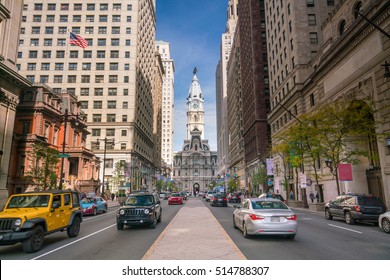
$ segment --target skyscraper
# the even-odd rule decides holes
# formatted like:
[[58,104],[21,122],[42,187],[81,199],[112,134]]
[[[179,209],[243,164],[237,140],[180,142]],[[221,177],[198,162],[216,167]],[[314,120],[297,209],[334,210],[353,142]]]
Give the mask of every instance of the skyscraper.
[[170,46],[168,42],[156,41],[156,47],[158,52],[160,53],[164,69],[165,69],[165,75],[163,81],[162,106],[162,147],[161,153],[162,159],[169,167],[172,163],[173,155],[174,129],[174,77],[175,69],[174,62],[170,54]]
[[[91,147],[101,159],[105,153],[105,175],[110,178],[115,168],[115,164],[121,160],[127,163],[126,177],[142,177],[142,184],[150,186],[155,173],[153,162],[153,155],[155,147],[153,132],[153,86],[155,63],[155,35],[156,27],[155,0],[123,1],[107,1],[95,0],[77,1],[73,0],[65,1],[53,0],[48,3],[25,0],[24,5],[19,43],[18,66],[21,74],[32,82],[47,83],[56,92],[66,91],[77,96],[87,117],[87,124],[91,134],[87,140],[87,147]],[[70,32],[85,39],[88,45],[84,48],[69,45]],[[105,139],[114,139],[113,144],[106,144]]]

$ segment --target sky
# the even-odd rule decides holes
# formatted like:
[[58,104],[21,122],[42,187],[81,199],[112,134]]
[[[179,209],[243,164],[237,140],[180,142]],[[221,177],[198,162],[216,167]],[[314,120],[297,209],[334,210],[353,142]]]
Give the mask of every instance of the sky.
[[174,137],[174,151],[181,151],[186,135],[186,101],[193,74],[193,68],[197,67],[197,74],[205,102],[205,139],[209,140],[211,150],[217,151],[216,112],[216,99],[215,74],[220,54],[220,45],[222,33],[225,32],[226,24],[226,13],[228,0],[198,0],[194,1],[184,0],[157,0],[157,27],[156,40],[165,41],[170,43],[171,53],[171,57],[174,61],[175,67],[175,107],[174,128],[175,132]]

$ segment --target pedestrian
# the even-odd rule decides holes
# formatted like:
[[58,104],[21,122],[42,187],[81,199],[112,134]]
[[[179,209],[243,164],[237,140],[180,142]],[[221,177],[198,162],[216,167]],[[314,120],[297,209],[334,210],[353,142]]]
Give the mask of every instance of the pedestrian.
[[294,194],[293,190],[291,190],[289,195],[290,199],[290,200],[294,200]]
[[312,190],[310,192],[309,198],[310,196],[311,202],[312,204],[314,201],[314,194]]
[[319,196],[318,191],[315,196],[315,197],[317,201],[318,204],[319,202]]
[[113,192],[111,195],[111,199],[113,202],[115,198],[115,194]]

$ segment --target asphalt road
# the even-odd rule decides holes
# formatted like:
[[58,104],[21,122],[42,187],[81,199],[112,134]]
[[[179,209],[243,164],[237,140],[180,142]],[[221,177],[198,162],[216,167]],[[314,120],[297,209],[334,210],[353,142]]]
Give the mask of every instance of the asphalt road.
[[232,219],[234,208],[230,207],[210,207],[209,202],[204,202],[232,239],[248,260],[390,260],[390,235],[385,233],[377,226],[367,223],[361,223],[353,225],[348,225],[342,220],[325,220],[323,213],[316,213],[298,209],[293,209],[298,217],[298,231],[295,240],[290,240],[277,236],[257,236],[249,239],[245,239],[241,231],[233,228]]
[[85,216],[81,226],[81,230],[78,238],[68,238],[66,232],[59,232],[46,236],[43,247],[38,253],[28,254],[23,253],[21,243],[10,246],[0,246],[0,259],[5,260],[28,260],[32,259],[45,260],[140,260],[176,214],[182,206],[178,205],[167,206],[167,201],[162,201],[163,213],[162,222],[157,225],[156,229],[152,229],[148,227],[126,227],[120,231],[116,227],[116,207],[109,208],[108,213],[102,214],[95,216]]

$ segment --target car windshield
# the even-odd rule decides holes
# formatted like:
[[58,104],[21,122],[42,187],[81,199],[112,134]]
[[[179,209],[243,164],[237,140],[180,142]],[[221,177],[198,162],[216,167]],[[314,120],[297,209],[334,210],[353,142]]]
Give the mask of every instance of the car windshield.
[[153,205],[153,196],[151,195],[146,195],[144,196],[129,196],[125,203],[125,205],[130,206],[149,206]]
[[180,194],[176,193],[170,195],[173,197],[180,197]]
[[82,204],[89,204],[93,203],[93,202],[91,198],[83,198],[81,201]]
[[219,198],[224,198],[227,196],[223,194],[215,194],[214,197]]
[[382,202],[376,197],[372,197],[362,196],[363,197],[358,197],[358,204],[364,206],[382,206]]
[[277,201],[252,201],[252,208],[255,209],[288,209],[288,208],[284,203]]
[[7,206],[7,208],[22,208],[41,207],[47,207],[49,203],[50,197],[49,195],[25,195],[23,196],[15,196],[11,198]]

